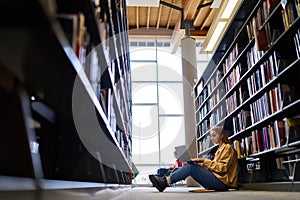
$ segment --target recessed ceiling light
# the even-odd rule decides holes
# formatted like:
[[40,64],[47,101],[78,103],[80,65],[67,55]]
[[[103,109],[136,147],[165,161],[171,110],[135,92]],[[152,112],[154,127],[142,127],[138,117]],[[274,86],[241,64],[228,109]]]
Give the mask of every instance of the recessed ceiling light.
[[206,48],[205,47],[205,51],[212,51],[215,47],[216,44],[220,38],[220,36],[223,32],[223,28],[224,29],[227,22],[225,22],[221,21],[220,23],[219,21],[215,29],[214,28],[214,32],[210,39],[208,44]]
[[238,0],[228,0],[226,7],[223,12],[223,13],[221,17],[221,19],[227,19],[232,15],[233,11],[236,6],[238,2]]
[[223,0],[214,0],[211,6],[211,8],[219,8],[222,1]]
[[148,7],[158,7],[160,3],[160,0],[126,0],[127,2],[127,6],[133,6]]

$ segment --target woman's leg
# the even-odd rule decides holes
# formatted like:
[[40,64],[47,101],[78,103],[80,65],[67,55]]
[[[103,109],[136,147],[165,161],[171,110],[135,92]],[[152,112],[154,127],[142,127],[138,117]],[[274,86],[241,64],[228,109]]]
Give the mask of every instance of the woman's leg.
[[230,188],[214,176],[214,174],[207,169],[195,163],[187,163],[187,164],[180,168],[170,175],[171,184],[172,183],[174,183],[178,181],[183,180],[189,176],[190,176],[201,185],[205,188],[208,189],[222,190],[226,190]]

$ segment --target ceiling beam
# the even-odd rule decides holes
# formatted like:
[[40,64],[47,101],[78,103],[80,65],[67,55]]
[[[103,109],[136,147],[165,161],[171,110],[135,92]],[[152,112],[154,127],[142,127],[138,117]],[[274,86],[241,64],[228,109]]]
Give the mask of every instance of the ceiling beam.
[[211,24],[215,15],[216,11],[216,9],[212,9],[209,13],[207,17],[205,19],[202,25],[201,30],[205,28],[205,27],[209,27]]
[[[208,1],[210,2],[205,1],[204,3],[200,3],[202,4],[198,6],[197,9],[201,9],[201,8],[209,6],[213,4],[213,0]],[[202,1],[203,1],[204,0],[202,0]]]
[[208,32],[208,30],[190,30],[190,36],[196,39],[205,39],[206,35]]
[[198,6],[201,1],[202,0],[187,0],[185,4],[184,3],[183,8],[184,20],[193,20],[194,17],[197,11]]
[[[169,29],[170,23],[172,18],[173,10],[174,9],[170,9],[170,13],[169,14],[167,23],[166,28]],[[172,4],[173,2],[175,0],[172,0]]]
[[201,9],[200,9],[196,16],[194,20],[194,25],[195,27],[199,27],[203,25],[204,21],[206,16],[208,16],[209,10],[210,9],[206,7]]
[[147,29],[149,29],[150,21],[150,9],[152,8],[148,7],[147,18]]
[[129,32],[129,38],[135,39],[139,38],[137,39],[157,38],[164,39],[171,39],[171,38],[173,31],[169,29],[161,28],[158,29],[154,28],[142,28],[142,27],[138,29],[130,29]]
[[139,8],[137,5],[136,10],[136,27],[138,30],[139,26]]
[[161,17],[162,11],[162,6],[160,3],[158,14],[157,22],[156,29],[159,29]]
[[160,4],[163,5],[164,5],[177,10],[181,12],[184,10],[182,8],[175,5],[173,5],[173,0],[171,4],[164,1],[160,1]]

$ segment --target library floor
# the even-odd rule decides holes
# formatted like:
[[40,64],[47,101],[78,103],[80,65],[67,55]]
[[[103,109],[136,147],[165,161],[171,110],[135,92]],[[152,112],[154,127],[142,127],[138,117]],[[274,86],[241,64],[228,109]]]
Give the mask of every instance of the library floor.
[[239,190],[223,192],[212,192],[200,193],[190,192],[191,190],[200,189],[191,187],[180,186],[178,187],[173,187],[167,188],[164,192],[160,193],[153,187],[137,187],[121,189],[112,189],[92,190],[90,189],[86,190],[82,189],[74,190],[53,190],[37,192],[25,192],[27,191],[19,192],[0,192],[0,199],[7,200],[5,199],[14,200],[58,200],[112,200],[139,200],[143,199],[148,200],[158,200],[171,199],[175,200],[180,199],[197,200],[201,199],[210,200],[261,200],[282,200],[299,199],[300,195],[300,192],[283,192],[263,191],[243,190]]

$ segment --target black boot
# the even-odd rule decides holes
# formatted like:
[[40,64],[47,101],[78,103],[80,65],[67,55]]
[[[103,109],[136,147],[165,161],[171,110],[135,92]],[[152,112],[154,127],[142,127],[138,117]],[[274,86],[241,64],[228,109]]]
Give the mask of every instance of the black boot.
[[154,175],[149,175],[149,178],[153,185],[154,186],[161,192],[162,192],[166,189],[165,188],[169,186],[165,177],[161,178]]

